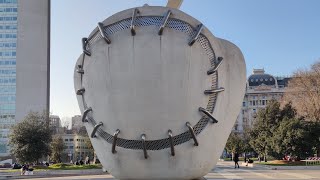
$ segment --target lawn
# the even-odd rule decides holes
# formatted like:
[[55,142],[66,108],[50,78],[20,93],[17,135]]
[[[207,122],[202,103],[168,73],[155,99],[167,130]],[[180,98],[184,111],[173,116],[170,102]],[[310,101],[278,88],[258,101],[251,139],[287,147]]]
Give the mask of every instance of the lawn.
[[101,164],[97,164],[83,165],[66,164],[62,163],[57,163],[59,164],[54,164],[47,167],[48,166],[34,166],[34,169],[37,170],[76,170],[93,169],[100,169],[102,168]]
[[[35,166],[33,167],[35,171],[53,170],[77,170],[94,169],[101,169],[102,167],[102,165],[100,164],[82,165],[67,164],[61,163],[57,163],[59,164],[55,164],[48,166],[50,167],[44,166]],[[4,169],[6,170],[2,170],[2,172],[17,172],[21,170],[19,169]]]
[[[306,164],[306,162],[302,161],[292,161],[276,160],[272,160],[274,161],[262,162],[257,162],[255,163],[263,165],[278,166],[305,166]],[[313,164],[311,165],[307,165],[309,166],[313,166],[315,165],[319,166],[320,164]]]
[[[243,161],[244,163],[244,157],[239,157],[239,162]],[[249,158],[255,162],[258,161],[258,158]],[[231,161],[231,158],[224,158],[224,161]],[[248,159],[248,158],[247,157],[247,159]]]
[[[292,162],[294,161],[275,160],[271,158],[268,159],[268,162],[264,162],[264,161],[259,162],[257,158],[251,158],[249,159],[253,160],[255,164],[265,165],[274,166],[305,166],[306,164],[306,162],[304,161],[298,161]],[[308,164],[308,166],[320,166],[320,162],[319,164]],[[241,157],[239,158],[239,162],[243,162],[245,158]],[[223,160],[227,161],[231,161],[231,158],[226,158]]]

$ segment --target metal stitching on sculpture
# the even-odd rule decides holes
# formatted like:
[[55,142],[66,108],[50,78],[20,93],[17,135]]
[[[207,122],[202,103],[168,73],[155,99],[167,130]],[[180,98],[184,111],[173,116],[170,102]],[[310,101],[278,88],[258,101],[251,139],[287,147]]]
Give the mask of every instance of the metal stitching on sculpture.
[[121,130],[117,129],[113,136],[112,151],[113,154],[117,153],[116,152],[115,147],[116,149],[117,137],[120,132],[120,131]]
[[174,146],[172,136],[172,131],[170,130],[168,130],[169,141],[170,143],[171,151],[171,155],[174,156],[175,156]]
[[201,107],[199,107],[199,111],[203,113],[211,119],[212,123],[218,123],[218,121],[211,115],[213,114],[211,114],[205,109]]
[[204,94],[208,95],[221,92],[225,90],[223,87],[221,87],[216,89],[206,90],[205,89]]
[[82,65],[78,65],[78,67],[76,71],[78,72],[76,73],[84,74],[84,70],[82,69]]
[[99,127],[103,125],[102,121],[101,123],[100,121],[99,123],[95,125],[91,134],[91,138],[95,138],[96,137],[96,133]]
[[218,57],[218,63],[213,67],[207,71],[207,75],[210,75],[217,71],[217,70],[220,66],[222,62],[223,58],[224,57]]
[[104,31],[103,24],[104,23],[99,22],[98,24],[98,28],[100,32],[100,33],[103,38],[107,43],[108,44],[112,43],[111,42],[111,41],[106,35]]
[[[181,144],[190,140],[191,139],[189,131],[185,132],[175,136],[157,140],[144,141],[146,150],[159,150],[171,147],[172,146],[171,141],[174,146]],[[216,62],[215,54],[211,45],[208,39],[204,35],[200,34],[202,27],[198,27],[198,29],[195,40],[198,41],[205,50],[211,63],[212,68],[218,68],[223,58],[218,57],[218,62]],[[192,30],[193,28],[187,23],[177,19],[172,18],[171,20],[170,17],[167,23],[167,27],[181,31],[189,34],[193,32]],[[129,149],[143,149],[141,146],[141,140],[132,140],[124,139],[116,137],[116,146],[117,146]],[[207,116],[203,116],[196,125],[192,129],[195,136],[201,133],[201,131],[205,128],[209,121],[209,119]],[[102,130],[97,128],[97,133],[110,144],[113,144],[114,136]],[[100,38],[104,38],[99,33],[95,32],[92,36],[85,40],[85,48]],[[209,101],[207,107],[208,110],[213,111],[216,98],[216,93],[210,94]],[[212,89],[216,88],[218,80],[218,74],[216,70],[209,75],[213,74],[212,75]],[[117,31],[122,29],[118,29],[110,31],[109,29],[116,25],[118,23],[114,23],[105,27],[105,32],[110,35]],[[90,114],[86,114],[88,121],[89,122],[96,126],[96,122]],[[176,29],[175,22],[182,23],[189,28]],[[137,18],[141,24],[143,19],[157,18],[159,17],[144,17],[142,16]],[[83,104],[85,109],[88,110],[87,105],[85,101],[84,95],[82,95]],[[153,25],[150,23],[146,25],[139,24],[138,25],[144,26]],[[128,19],[125,19],[118,22],[126,22]],[[122,27],[131,28],[130,24],[129,26],[120,26]],[[83,56],[82,67],[84,63],[84,54]],[[81,75],[81,86],[82,84],[82,73]],[[157,24],[160,24],[160,19],[159,19]],[[156,21],[150,21],[153,23],[157,23]]]
[[141,137],[142,146],[144,154],[144,158],[147,159],[148,157],[146,146],[145,139],[146,139],[146,135],[144,134],[142,134]]
[[[92,108],[91,107],[87,108],[84,112],[83,111],[82,122],[87,122],[86,119],[87,116],[90,111],[92,111]],[[84,98],[83,97],[83,99],[84,99]]]
[[171,15],[171,11],[169,9],[166,14],[163,18],[163,20],[159,29],[158,34],[158,35],[162,35],[164,29],[166,25],[170,15]]
[[133,11],[131,22],[131,23],[130,27],[132,36],[135,36],[136,32],[135,31],[135,26],[136,16],[138,12],[139,14],[139,11],[136,7]]
[[78,89],[76,93],[78,95],[83,95],[84,91],[85,93],[85,88],[80,88],[82,89]]
[[83,53],[84,53],[89,56],[91,56],[91,54],[87,49],[88,38],[82,38],[82,43]]
[[188,45],[191,46],[194,44],[194,43],[198,38],[200,34],[202,29],[203,29],[203,24],[199,24],[201,25],[198,25],[196,32],[192,38],[189,42]]
[[189,132],[191,136],[194,141],[194,145],[197,146],[200,144],[198,142],[195,134],[193,128],[189,122],[186,122],[186,126],[188,127],[189,131]]

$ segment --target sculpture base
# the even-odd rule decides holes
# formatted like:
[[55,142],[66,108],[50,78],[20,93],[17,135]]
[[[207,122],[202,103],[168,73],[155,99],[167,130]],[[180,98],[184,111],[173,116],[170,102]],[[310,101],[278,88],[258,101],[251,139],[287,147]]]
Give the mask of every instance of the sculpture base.
[[[203,178],[194,179],[190,179],[191,180],[208,180],[206,178],[202,177]],[[128,180],[126,179],[114,179],[117,180]],[[149,179],[152,180],[157,180],[155,179]],[[174,180],[173,178],[172,180]],[[179,180],[181,180],[180,178]],[[186,178],[186,180],[187,180],[187,179]],[[189,180],[189,179],[188,179],[188,180]]]

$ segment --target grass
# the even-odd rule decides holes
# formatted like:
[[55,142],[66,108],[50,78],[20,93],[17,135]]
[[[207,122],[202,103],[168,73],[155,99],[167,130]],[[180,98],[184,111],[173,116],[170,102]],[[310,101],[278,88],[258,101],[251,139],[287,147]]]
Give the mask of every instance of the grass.
[[[291,161],[277,160],[272,160],[274,161],[262,162],[257,162],[257,164],[265,165],[274,166],[305,166],[306,164],[306,162],[302,161],[293,161],[295,162]],[[313,164],[311,165],[307,165],[310,166],[319,166],[320,164]]]
[[[94,169],[100,169],[102,168],[101,164],[82,165],[67,164],[61,163],[57,163],[59,164],[55,164],[48,166],[50,167],[44,166],[33,166],[34,170],[37,171],[54,170],[77,170]],[[7,169],[5,170],[1,170],[1,172],[20,172],[20,169]]]
[[20,173],[20,169],[2,169],[4,170],[1,169],[0,173],[3,172],[18,172],[19,171]]
[[[239,157],[239,162],[243,161],[244,163],[244,157]],[[224,158],[224,161],[231,161],[231,158]],[[252,160],[256,162],[257,160],[258,162],[258,158],[249,158]]]
[[100,164],[96,165],[98,164],[82,165],[67,164],[61,163],[57,163],[59,164],[54,164],[47,167],[48,166],[34,166],[34,169],[37,170],[76,170],[93,169],[100,169],[103,167]]

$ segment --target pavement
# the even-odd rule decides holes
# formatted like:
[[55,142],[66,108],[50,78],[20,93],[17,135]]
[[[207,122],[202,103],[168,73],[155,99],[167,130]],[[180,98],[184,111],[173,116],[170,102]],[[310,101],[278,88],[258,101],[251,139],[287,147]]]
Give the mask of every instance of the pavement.
[[[205,176],[206,180],[226,180],[224,179],[243,180],[247,179],[254,180],[274,179],[285,180],[296,180],[305,179],[320,180],[320,166],[307,166],[309,167],[301,166],[277,166],[279,167],[260,165],[255,165],[252,167],[247,167],[240,164],[240,168],[235,169],[233,162],[218,162],[217,167]],[[62,179],[69,180],[100,180],[105,179],[116,180],[110,174],[102,172],[102,170],[98,169],[92,169],[90,170],[66,170],[36,171],[35,175],[29,176],[21,176],[17,173],[10,173],[4,174],[0,172],[0,179],[24,179],[47,180],[58,180]]]

